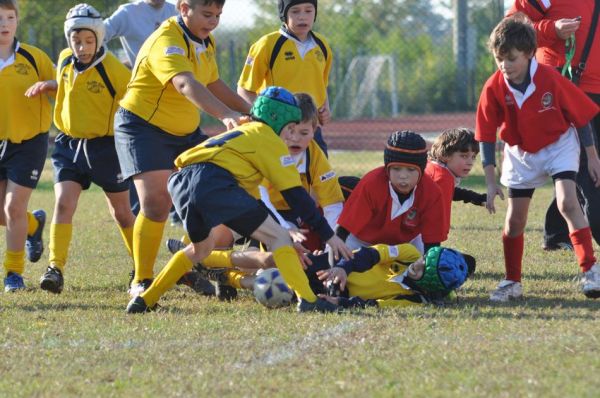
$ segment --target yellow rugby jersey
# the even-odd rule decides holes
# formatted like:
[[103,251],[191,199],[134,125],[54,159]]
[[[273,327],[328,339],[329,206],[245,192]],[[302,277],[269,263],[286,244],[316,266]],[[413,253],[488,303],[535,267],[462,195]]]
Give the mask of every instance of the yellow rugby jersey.
[[180,168],[196,163],[207,162],[217,165],[229,171],[237,181],[240,186],[255,198],[259,198],[258,186],[265,177],[270,181],[275,189],[284,190],[301,186],[299,174],[285,144],[274,132],[269,126],[260,122],[251,122],[211,138],[181,154],[175,161],[175,165]]
[[[48,97],[45,93],[32,98],[25,97],[26,90],[38,81],[54,80],[55,76],[54,67],[49,57],[41,50],[33,46],[16,42],[15,47],[16,51],[14,62],[0,70],[0,96],[2,103],[0,110],[0,140],[7,140],[13,143],[21,143],[49,130],[52,121],[51,106]],[[23,50],[30,55],[35,65],[24,55]]]
[[409,265],[422,257],[420,253],[412,244],[403,244],[399,246],[399,256],[392,260],[387,262],[381,262],[364,272],[352,272],[348,275],[347,284],[347,288],[350,296],[357,296],[365,300],[376,299],[379,307],[400,306],[405,306],[415,304],[409,299],[405,300],[397,296],[414,296],[415,292],[404,287],[398,283],[389,280],[390,279],[405,272]]
[[[311,140],[304,156],[303,161],[308,161],[309,165],[306,165],[306,172],[300,172],[300,176],[303,187],[309,192],[316,202],[322,208],[331,204],[344,202],[343,196],[336,173],[332,169],[328,159],[315,141]],[[290,209],[280,192],[271,185],[268,180],[264,180],[263,185],[268,188],[269,196],[272,204],[278,210],[288,210]]]
[[170,81],[175,75],[186,72],[191,72],[198,81],[205,86],[219,79],[216,57],[215,41],[212,35],[205,41],[204,46],[195,44],[186,34],[178,22],[178,17],[172,17],[164,22],[144,43],[138,54],[131,79],[124,97],[121,101],[120,105],[155,126],[173,135],[184,136],[194,132],[200,124],[200,110],[185,97],[177,91]]
[[123,97],[131,74],[129,70],[110,52],[106,52],[100,61],[115,93],[114,99],[98,70],[94,65],[82,72],[76,72],[73,62],[69,62],[73,54],[71,49],[64,49],[59,56],[56,78],[58,86],[54,111],[54,122],[58,129],[71,137],[90,139],[114,134],[113,127],[114,116],[117,109],[119,100]]
[[333,54],[325,38],[319,34],[313,32],[315,42],[318,40],[323,44],[328,54],[324,54],[322,48],[317,44],[302,57],[293,39],[287,39],[283,44],[276,58],[272,68],[270,67],[271,57],[278,39],[283,36],[278,30],[262,37],[251,47],[239,80],[237,85],[246,90],[257,93],[271,85],[283,87],[294,93],[303,92],[310,94],[319,108],[324,105],[327,97],[327,90],[329,75],[332,63]]

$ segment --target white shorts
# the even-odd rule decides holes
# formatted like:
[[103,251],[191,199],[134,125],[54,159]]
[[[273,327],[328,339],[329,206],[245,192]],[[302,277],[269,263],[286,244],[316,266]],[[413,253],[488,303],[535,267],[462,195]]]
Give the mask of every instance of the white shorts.
[[531,189],[540,187],[546,183],[548,176],[552,176],[558,173],[568,171],[578,172],[579,168],[579,164],[580,146],[576,129],[572,126],[555,142],[534,153],[525,152],[517,145],[511,146],[505,145],[504,150],[504,158],[502,166],[502,174],[500,180],[501,184],[509,188],[516,189]]

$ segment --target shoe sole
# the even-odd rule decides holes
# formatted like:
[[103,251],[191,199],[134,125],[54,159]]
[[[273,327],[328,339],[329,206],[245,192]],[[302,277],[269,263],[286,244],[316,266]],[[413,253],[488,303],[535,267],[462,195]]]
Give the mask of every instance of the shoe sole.
[[584,292],[584,294],[587,298],[594,299],[600,298],[600,291],[598,290],[592,290],[594,291]]
[[42,280],[40,283],[40,288],[43,290],[50,292],[50,293],[59,294],[63,291],[62,287],[57,287],[56,285],[53,281],[47,280]]
[[494,299],[491,297],[488,299],[492,302],[497,303],[506,303],[511,301],[515,301],[522,300],[523,298],[522,294],[521,296],[509,296],[507,300]]

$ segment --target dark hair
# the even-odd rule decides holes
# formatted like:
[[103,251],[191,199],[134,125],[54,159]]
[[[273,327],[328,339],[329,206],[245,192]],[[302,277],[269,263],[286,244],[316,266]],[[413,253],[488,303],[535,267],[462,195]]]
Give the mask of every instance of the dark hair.
[[467,128],[461,127],[444,130],[435,140],[430,151],[430,155],[431,159],[440,161],[443,158],[449,157],[456,152],[465,152],[472,151],[477,154],[479,151],[479,146],[473,131]]
[[16,12],[17,18],[19,13],[18,9],[17,2],[16,0],[15,0],[0,0],[0,8],[11,10],[13,10]]
[[302,113],[302,123],[311,122],[314,128],[316,128],[318,121],[318,113],[317,108],[313,100],[312,96],[306,93],[299,93],[294,94]]
[[514,49],[529,54],[533,53],[536,49],[537,45],[536,32],[528,18],[523,13],[518,13],[510,17],[504,19],[495,27],[490,36],[488,43],[489,50],[493,53],[503,55],[510,53]]
[[189,6],[193,8],[197,6],[198,5],[208,6],[214,4],[216,4],[220,6],[224,6],[226,0],[178,0],[176,4],[176,8],[180,11],[180,4],[184,2],[188,3]]

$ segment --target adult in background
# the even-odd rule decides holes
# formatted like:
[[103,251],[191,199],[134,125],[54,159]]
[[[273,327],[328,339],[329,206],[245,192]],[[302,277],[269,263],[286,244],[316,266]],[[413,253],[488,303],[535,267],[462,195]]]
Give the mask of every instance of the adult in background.
[[[538,49],[536,56],[537,61],[561,69],[567,62],[566,40],[575,35],[575,52],[570,64],[574,74],[580,62],[585,43],[590,31],[595,4],[595,0],[581,0],[577,1],[561,0],[544,1],[540,0],[516,0],[508,15],[521,12],[527,15],[532,21],[537,34]],[[600,245],[600,190],[592,180],[587,166],[588,162],[586,154],[582,149],[577,183],[594,240]],[[594,40],[591,46],[584,71],[580,71],[579,86],[596,104],[600,104],[600,23],[593,32]],[[544,228],[544,241],[543,248],[547,250],[572,249],[566,222],[558,210],[555,198],[547,210]],[[597,114],[591,123],[595,132],[594,136],[596,147],[600,141],[600,114]]]
[[159,27],[161,23],[170,17],[177,15],[177,11],[174,4],[168,3],[163,0],[138,0],[120,6],[111,16],[104,21],[106,29],[106,43],[114,38],[120,38],[121,43],[126,54],[128,65],[131,69],[135,62],[136,56],[145,40]]

